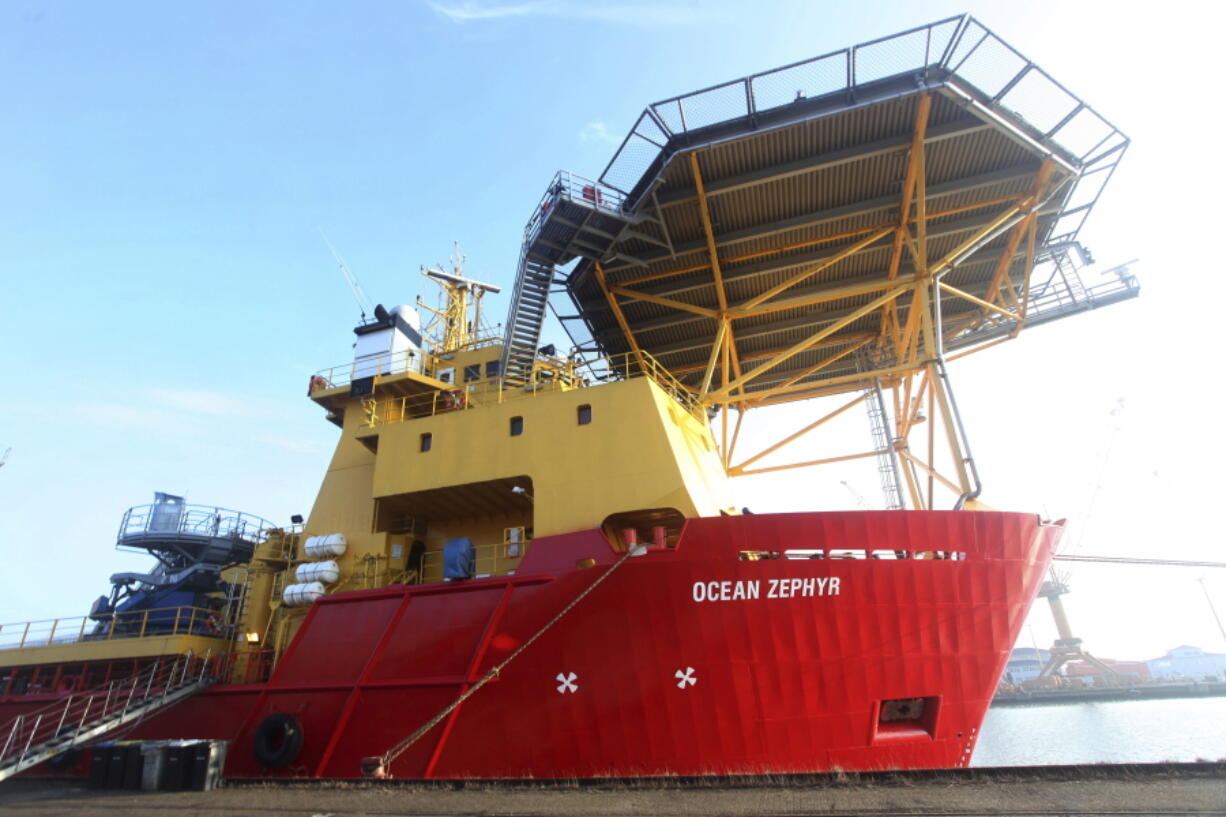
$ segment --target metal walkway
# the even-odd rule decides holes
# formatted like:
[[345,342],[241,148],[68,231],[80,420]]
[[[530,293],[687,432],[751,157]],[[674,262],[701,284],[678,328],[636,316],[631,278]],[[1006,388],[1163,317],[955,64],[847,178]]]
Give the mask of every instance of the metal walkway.
[[[1030,286],[1023,324],[1028,328],[1137,297],[1141,286],[1128,269],[1131,261],[1098,273],[1102,281],[1087,287],[1082,280],[1082,268],[1073,257],[1083,252],[1079,245],[1071,244],[1057,248],[1039,261],[1050,263],[1049,275],[1043,282]],[[971,347],[982,343],[1014,334],[1020,330],[1019,322],[997,315],[985,315],[979,321],[948,341],[946,348],[951,351]]]
[[81,746],[105,734],[174,704],[206,687],[216,679],[215,663],[210,656],[196,657],[189,654],[158,662],[133,677],[89,691],[75,694],[39,709],[16,717],[0,730],[5,739],[0,754],[0,782],[70,749]]

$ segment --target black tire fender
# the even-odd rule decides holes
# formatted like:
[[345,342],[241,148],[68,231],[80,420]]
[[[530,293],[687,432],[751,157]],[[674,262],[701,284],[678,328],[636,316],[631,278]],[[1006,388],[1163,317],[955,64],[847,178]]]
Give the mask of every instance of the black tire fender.
[[296,759],[302,748],[304,737],[301,724],[295,716],[287,713],[275,713],[264,719],[257,728],[253,740],[253,750],[256,757],[263,765],[272,768],[282,768],[288,766]]

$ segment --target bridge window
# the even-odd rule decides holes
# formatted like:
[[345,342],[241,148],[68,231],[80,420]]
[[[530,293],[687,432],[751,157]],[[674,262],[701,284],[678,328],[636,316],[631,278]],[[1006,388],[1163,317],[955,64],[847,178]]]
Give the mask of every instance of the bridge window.
[[498,377],[500,373],[500,360],[496,359],[495,360],[489,361],[485,364],[485,374],[487,379],[492,379]]
[[464,367],[464,382],[472,382],[480,380],[481,376],[481,364],[475,364],[473,365],[468,365]]
[[521,416],[511,417],[510,424],[510,436],[518,436],[522,434],[523,430],[523,417]]
[[422,433],[420,436],[420,452],[427,452],[431,450],[432,444],[432,433]]
[[577,423],[580,425],[586,425],[591,423],[592,415],[592,410],[591,405],[587,404],[579,406],[577,410]]

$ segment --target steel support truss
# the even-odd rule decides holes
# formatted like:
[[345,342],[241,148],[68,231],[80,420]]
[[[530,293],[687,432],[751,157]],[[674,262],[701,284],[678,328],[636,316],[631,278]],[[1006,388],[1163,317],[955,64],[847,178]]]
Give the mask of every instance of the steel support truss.
[[[716,330],[706,357],[697,386],[690,386],[701,403],[718,412],[720,451],[728,475],[740,476],[893,454],[911,507],[928,510],[938,504],[938,488],[952,492],[956,508],[979,495],[980,486],[949,383],[944,347],[951,338],[995,320],[1014,324],[1009,337],[1017,336],[1025,321],[1038,218],[1043,208],[1072,177],[1050,158],[1037,167],[1028,193],[978,205],[999,207],[998,213],[942,257],[930,257],[927,228],[931,219],[948,213],[928,213],[925,150],[931,95],[918,95],[897,220],[847,237],[853,242],[766,290],[739,302],[730,301],[721,265],[720,249],[712,224],[699,149],[688,156],[706,244],[706,264],[682,270],[688,273],[709,271],[718,303],[714,309],[639,290],[634,286],[678,273],[648,275],[613,286],[598,263],[595,275],[631,351],[637,355],[640,349],[618,299],[640,300],[715,321]],[[888,452],[873,450],[798,462],[767,464],[761,462],[864,400],[878,386],[891,394],[893,438]],[[750,456],[737,460],[734,455],[744,413],[750,409],[840,394],[854,396],[848,402]],[[832,319],[790,346],[752,354],[752,367],[737,347],[737,322],[781,311],[851,300],[855,305],[831,312]],[[887,240],[892,244],[888,266],[879,277],[816,288],[811,285],[821,272]],[[979,248],[1007,233],[1006,244],[982,297],[942,280]],[[853,354],[870,363],[852,375],[824,376],[825,369]],[[969,320],[965,309],[956,319],[942,319],[941,302],[959,299],[976,307]],[[818,361],[798,371],[778,369],[801,354],[824,350]],[[841,330],[875,315],[876,332],[838,335]],[[902,275],[903,259],[910,258],[913,272]],[[1014,276],[1020,250],[1023,273]],[[988,347],[986,342],[958,356]]]

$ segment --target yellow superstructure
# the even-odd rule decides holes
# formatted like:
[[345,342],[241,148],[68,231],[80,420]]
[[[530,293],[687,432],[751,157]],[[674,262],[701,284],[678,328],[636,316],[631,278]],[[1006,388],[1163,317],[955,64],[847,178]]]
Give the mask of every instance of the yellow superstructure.
[[325,537],[344,537],[344,552],[333,556],[340,577],[326,592],[443,580],[444,543],[461,536],[474,543],[476,576],[512,573],[536,537],[604,527],[619,547],[618,515],[654,509],[677,518],[735,513],[730,486],[704,409],[650,356],[627,355],[595,362],[539,355],[526,384],[510,386],[500,370],[501,340],[478,332],[466,318],[470,302],[460,279],[450,275],[442,284],[448,303],[439,311],[434,345],[328,370],[312,378],[310,394],[342,432],[293,556],[277,574],[277,561],[255,555],[251,576],[273,576],[271,581],[253,580],[243,629],[281,646],[288,642],[308,607],[286,605],[281,595],[295,580],[296,566],[311,561],[307,543]]
[[[446,363],[458,373],[480,370],[481,376],[467,383],[450,384],[410,372],[375,378],[373,394],[351,397],[349,387],[331,387],[311,395],[341,421],[342,434],[303,535],[345,534],[349,549],[338,560],[345,575],[380,584],[364,565],[377,564],[377,575],[393,577],[409,568],[406,558],[414,540],[426,546],[420,580],[439,579],[437,556],[448,538],[465,535],[477,543],[479,571],[497,573],[513,569],[519,556],[506,554],[507,548],[535,537],[599,527],[611,513],[648,508],[672,508],[687,516],[713,515],[733,510],[731,494],[705,414],[674,399],[661,371],[643,370],[631,361],[616,361],[608,369],[631,374],[598,384],[561,376],[538,378],[521,388],[503,389],[497,377],[484,376],[501,352],[501,346],[490,345],[456,354]],[[520,541],[509,541],[507,532],[522,530]],[[488,553],[490,570],[480,570]]]

